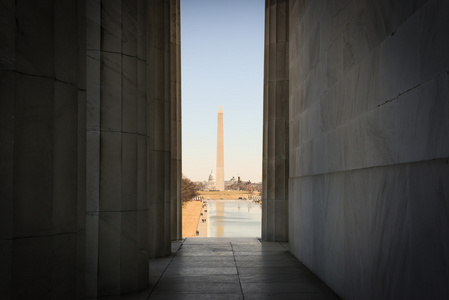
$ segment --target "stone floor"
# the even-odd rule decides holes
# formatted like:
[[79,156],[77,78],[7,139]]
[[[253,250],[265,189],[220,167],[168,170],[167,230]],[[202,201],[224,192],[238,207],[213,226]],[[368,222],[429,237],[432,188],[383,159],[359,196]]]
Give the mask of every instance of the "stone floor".
[[151,279],[151,289],[146,294],[149,299],[221,299],[225,300],[244,299],[248,300],[255,299],[340,299],[326,285],[293,256],[288,251],[288,244],[267,242],[262,242],[256,238],[186,238],[185,240],[174,242],[172,256],[165,258],[150,261]]

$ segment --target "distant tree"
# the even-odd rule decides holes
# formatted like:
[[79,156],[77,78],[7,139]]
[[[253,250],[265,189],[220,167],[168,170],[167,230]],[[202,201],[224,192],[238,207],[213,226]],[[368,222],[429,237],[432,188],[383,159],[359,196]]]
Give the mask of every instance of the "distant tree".
[[195,197],[199,195],[197,185],[194,183],[188,178],[183,175],[182,180],[182,201],[183,203],[191,200]]
[[239,182],[235,182],[227,186],[227,189],[232,190],[249,191],[247,192],[253,193],[253,192],[255,189],[253,185],[250,181],[246,182],[241,181]]
[[193,183],[196,185],[198,191],[200,191],[204,190],[206,186],[205,183],[201,182],[197,182]]
[[254,191],[254,188],[251,183],[250,183],[246,185],[246,189],[251,195]]

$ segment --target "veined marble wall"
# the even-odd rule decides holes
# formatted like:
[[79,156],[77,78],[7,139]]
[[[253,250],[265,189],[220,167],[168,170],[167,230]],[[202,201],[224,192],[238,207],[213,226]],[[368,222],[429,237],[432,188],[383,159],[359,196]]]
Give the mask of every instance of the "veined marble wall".
[[180,190],[181,166],[180,145],[179,0],[116,0],[112,1],[84,0],[63,1],[0,1],[0,8],[0,236],[0,298],[28,299],[41,298],[69,299],[122,294],[147,288],[149,278],[148,261],[150,257],[170,254],[170,239],[180,237]]
[[291,1],[289,8],[289,131],[290,154],[289,193],[289,240],[292,253],[296,256],[341,296],[346,299],[449,299],[449,17],[449,2],[442,0],[416,1]]

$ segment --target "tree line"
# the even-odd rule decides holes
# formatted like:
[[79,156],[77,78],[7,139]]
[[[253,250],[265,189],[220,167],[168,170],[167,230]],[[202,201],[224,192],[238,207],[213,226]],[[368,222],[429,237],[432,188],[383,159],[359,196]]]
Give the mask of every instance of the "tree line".
[[182,178],[182,202],[184,203],[191,200],[197,196],[199,195],[199,193],[200,187],[189,179],[183,175]]

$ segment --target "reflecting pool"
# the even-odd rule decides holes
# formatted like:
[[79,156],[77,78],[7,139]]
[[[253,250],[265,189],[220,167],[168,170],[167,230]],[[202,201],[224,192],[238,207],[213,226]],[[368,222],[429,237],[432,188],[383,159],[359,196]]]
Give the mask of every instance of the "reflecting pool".
[[254,203],[250,201],[240,200],[208,200],[209,226],[209,231],[210,237],[261,237],[261,220],[262,208],[261,204]]

